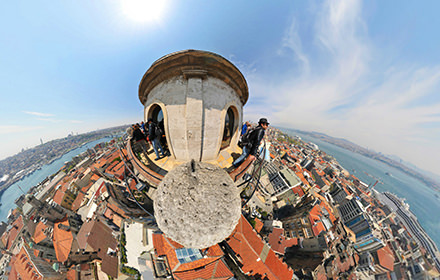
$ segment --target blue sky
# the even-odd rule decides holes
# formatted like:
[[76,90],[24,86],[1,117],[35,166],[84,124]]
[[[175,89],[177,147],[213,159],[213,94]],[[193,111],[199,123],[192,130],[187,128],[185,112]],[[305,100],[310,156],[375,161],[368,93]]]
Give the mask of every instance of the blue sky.
[[179,1],[165,0],[163,11],[148,17],[156,20],[138,21],[124,8],[123,1],[3,1],[0,5],[0,138],[1,144],[0,159],[15,154],[23,148],[38,145],[41,138],[45,141],[65,136],[72,131],[81,133],[101,128],[140,121],[143,115],[137,92],[139,82],[144,73],[156,59],[171,52],[189,48],[213,51],[232,61],[244,74],[249,84],[250,99],[245,108],[245,119],[257,120],[261,116],[267,116],[273,125],[316,131],[343,138],[385,154],[394,154],[424,169],[440,174],[440,93],[440,34],[439,2],[431,1],[420,3],[413,1],[365,1]]

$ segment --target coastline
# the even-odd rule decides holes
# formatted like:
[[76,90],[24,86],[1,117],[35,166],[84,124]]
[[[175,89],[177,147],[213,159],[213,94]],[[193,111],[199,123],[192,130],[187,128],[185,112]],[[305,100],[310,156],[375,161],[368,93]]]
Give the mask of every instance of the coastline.
[[370,150],[364,148],[356,144],[344,139],[340,138],[335,138],[322,133],[314,132],[309,132],[295,129],[287,128],[280,128],[281,130],[301,133],[320,140],[334,145],[344,149],[364,156],[381,162],[391,167],[395,168],[404,173],[416,179],[430,188],[435,191],[440,193],[440,182],[436,181],[434,178],[426,176],[415,170],[411,168],[385,156]]
[[[108,141],[112,136],[107,135],[98,139],[94,139],[64,153],[60,156],[58,156],[52,161],[44,165],[28,176],[24,176],[6,188],[0,190],[0,200],[2,204],[0,206],[0,220],[5,221],[9,210],[17,207],[15,204],[15,200],[23,194],[28,192],[32,188],[44,181],[51,175],[55,173],[63,166],[66,161],[70,161],[73,157],[85,151],[91,143],[94,145]],[[17,183],[20,184],[21,189],[17,188]]]

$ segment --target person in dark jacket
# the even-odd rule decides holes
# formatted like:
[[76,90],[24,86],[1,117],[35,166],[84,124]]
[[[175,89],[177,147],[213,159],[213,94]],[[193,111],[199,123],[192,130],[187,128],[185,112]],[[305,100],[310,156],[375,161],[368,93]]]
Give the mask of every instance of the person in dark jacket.
[[137,143],[137,141],[146,140],[146,138],[144,134],[141,130],[139,125],[135,124],[137,125],[134,125],[133,136],[134,139]]
[[249,136],[249,140],[248,142],[244,144],[243,148],[242,153],[233,163],[234,168],[239,166],[241,162],[245,160],[249,154],[255,156],[260,143],[263,138],[265,134],[265,130],[269,127],[269,123],[266,118],[261,118],[259,121],[258,126],[253,130]]
[[141,130],[139,125],[137,124],[136,123],[133,127],[133,130],[132,135],[135,142],[135,147],[139,148],[144,152],[146,153],[148,149],[146,140],[146,136],[144,134]]
[[151,142],[156,155],[156,160],[160,159],[159,152],[159,148],[162,155],[163,158],[165,156],[164,151],[160,143],[161,132],[160,134],[158,125],[154,122],[152,118],[149,118],[148,121],[148,125],[149,139]]

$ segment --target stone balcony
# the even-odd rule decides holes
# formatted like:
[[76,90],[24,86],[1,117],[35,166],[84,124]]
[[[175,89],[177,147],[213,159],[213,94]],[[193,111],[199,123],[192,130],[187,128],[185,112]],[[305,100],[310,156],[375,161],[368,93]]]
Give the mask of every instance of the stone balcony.
[[[185,162],[177,161],[171,156],[166,156],[158,160],[155,160],[156,156],[151,145],[147,144],[146,152],[139,147],[139,143],[134,143],[128,139],[127,144],[128,158],[133,165],[135,171],[140,178],[154,187],[158,186],[164,177],[170,170],[179,165]],[[236,168],[233,167],[232,163],[241,153],[241,149],[237,147],[236,148],[228,147],[220,152],[216,160],[207,162],[208,163],[218,166],[226,171],[230,175],[234,182],[238,181],[255,160],[255,156],[249,156],[241,165]]]

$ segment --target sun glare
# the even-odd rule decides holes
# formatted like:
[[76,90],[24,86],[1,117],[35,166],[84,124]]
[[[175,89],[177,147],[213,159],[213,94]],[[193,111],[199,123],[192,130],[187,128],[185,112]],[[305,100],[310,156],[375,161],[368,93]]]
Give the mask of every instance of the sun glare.
[[161,0],[123,0],[121,1],[123,13],[129,18],[134,21],[141,22],[150,22],[159,21],[162,17],[167,1]]

